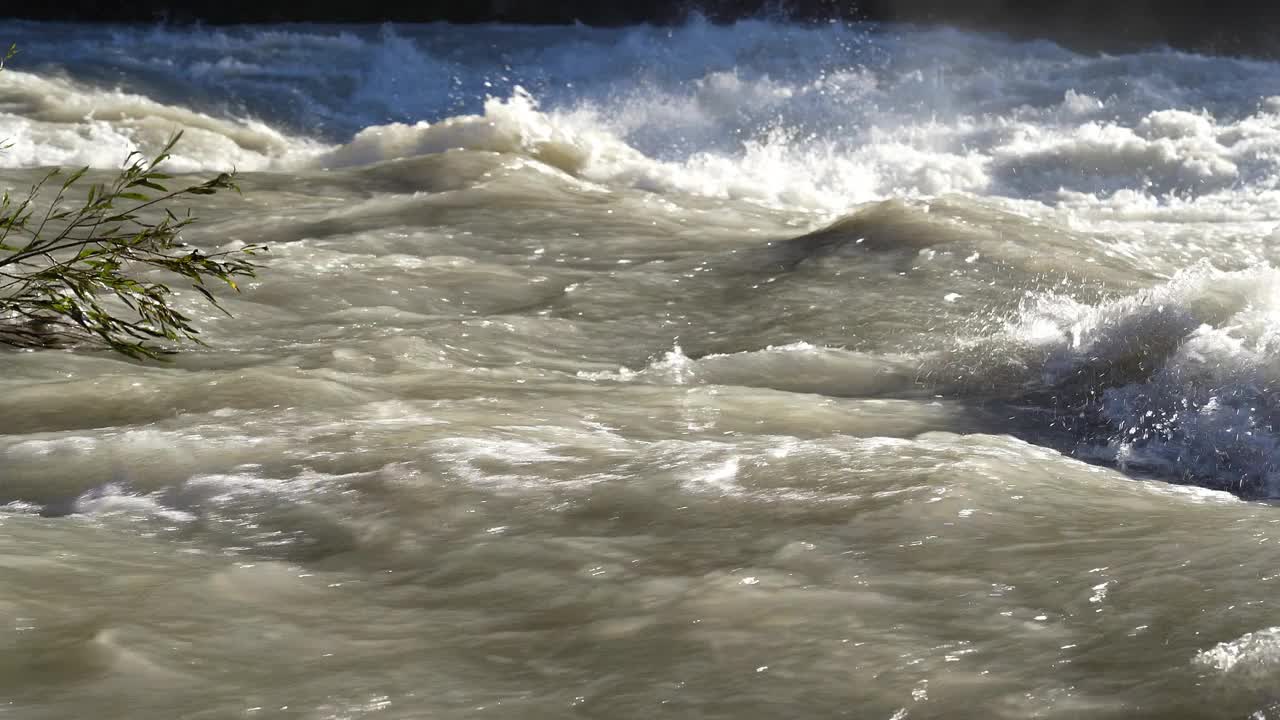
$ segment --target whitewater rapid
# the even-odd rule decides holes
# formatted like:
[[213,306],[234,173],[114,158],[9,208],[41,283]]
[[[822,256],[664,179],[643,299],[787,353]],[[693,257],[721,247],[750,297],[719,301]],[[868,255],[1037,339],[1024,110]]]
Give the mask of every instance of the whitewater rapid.
[[114,167],[127,150],[154,148],[179,124],[191,135],[179,161],[192,170],[265,170],[360,165],[455,148],[557,155],[548,163],[582,177],[658,192],[691,192],[836,213],[877,198],[968,193],[1059,204],[1091,214],[1241,217],[1251,195],[1258,214],[1274,185],[1280,88],[1269,63],[1158,51],[1117,57],[1077,55],[1045,42],[1015,42],[946,30],[907,30],[838,25],[806,27],[747,20],[728,27],[698,23],[676,28],[585,29],[484,27],[459,34],[450,26],[261,30],[77,29],[72,46],[60,45],[57,26],[9,24],[9,34],[24,39],[24,53],[7,74],[4,132],[14,145],[2,160],[8,167],[59,163]]
[[697,20],[679,27],[382,26],[148,27],[0,22],[0,36],[22,49],[0,75],[0,185],[18,193],[54,166],[88,166],[93,179],[184,131],[171,168],[188,179],[235,169],[244,192],[200,200],[185,241],[210,249],[269,244],[260,275],[218,313],[184,290],[177,298],[208,344],[145,366],[87,349],[8,352],[0,385],[0,715],[25,718],[686,717],[1275,717],[1274,499],[1280,496],[1280,65],[1158,49],[1123,55],[1085,55],[1048,43],[942,29],[748,20],[722,27]]

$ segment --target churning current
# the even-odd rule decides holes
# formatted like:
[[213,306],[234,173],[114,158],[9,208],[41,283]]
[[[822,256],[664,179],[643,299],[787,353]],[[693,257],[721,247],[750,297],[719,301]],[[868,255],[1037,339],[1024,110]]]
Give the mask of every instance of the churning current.
[[0,75],[0,185],[21,192],[52,166],[91,166],[99,176],[184,128],[172,169],[194,179],[235,167],[244,191],[201,202],[186,241],[210,248],[270,244],[260,277],[224,301],[233,319],[181,295],[207,340],[166,363],[138,364],[95,351],[5,352],[0,399],[0,719],[399,718],[1280,718],[1280,514],[1268,503],[1280,490],[1280,64],[1168,52],[1086,56],[1053,44],[947,30],[749,22],[617,29],[428,26],[200,28],[0,24],[0,40],[22,50]]

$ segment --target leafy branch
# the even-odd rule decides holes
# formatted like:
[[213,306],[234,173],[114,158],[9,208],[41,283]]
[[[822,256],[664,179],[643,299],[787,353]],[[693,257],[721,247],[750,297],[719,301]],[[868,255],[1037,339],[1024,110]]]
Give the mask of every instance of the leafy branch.
[[[181,242],[180,233],[196,219],[188,213],[179,218],[167,206],[180,199],[239,189],[232,174],[224,173],[204,182],[170,191],[165,183],[173,178],[159,170],[182,135],[178,132],[152,160],[132,152],[113,181],[89,185],[85,201],[67,209],[67,200],[84,178],[87,167],[64,177],[61,170],[53,170],[20,199],[4,194],[0,201],[0,343],[18,347],[46,347],[70,342],[97,344],[136,359],[154,359],[171,352],[169,344],[184,341],[201,342],[191,319],[172,305],[173,290],[166,283],[143,279],[140,274],[155,269],[183,278],[214,307],[227,313],[209,287],[225,285],[238,292],[236,279],[256,276],[252,258],[266,247],[255,245],[210,254]],[[50,187],[57,187],[48,205],[36,201]]]

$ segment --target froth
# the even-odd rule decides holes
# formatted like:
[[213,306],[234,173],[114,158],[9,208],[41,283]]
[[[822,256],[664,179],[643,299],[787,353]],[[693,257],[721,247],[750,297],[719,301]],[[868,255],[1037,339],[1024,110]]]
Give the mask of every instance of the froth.
[[[509,99],[488,98],[484,114],[454,117],[437,123],[395,124],[365,128],[349,142],[319,157],[316,162],[326,168],[358,166],[407,157],[464,149],[521,155],[587,181],[660,193],[682,193],[817,210],[873,199],[872,181],[856,162],[848,162],[822,149],[805,150],[813,165],[793,157],[788,133],[778,131],[763,139],[746,143],[740,156],[701,151],[683,161],[661,161],[645,155],[608,129],[596,114],[579,112],[561,113],[543,111],[528,92],[519,87]],[[814,170],[825,162],[828,166],[815,175]]]
[[0,137],[8,138],[8,145],[0,154],[0,167],[14,167],[58,165],[117,168],[131,152],[154,153],[179,130],[186,134],[169,167],[177,171],[265,170],[293,165],[319,151],[321,143],[286,135],[261,122],[219,118],[124,91],[95,89],[64,78],[7,70],[0,74],[0,88],[5,92],[5,102],[0,108]]
[[1280,495],[1280,407],[1270,389],[1280,382],[1280,271],[1271,268],[1226,272],[1204,263],[1148,290],[1091,305],[1055,293],[1035,295],[1000,334],[976,342],[993,358],[991,364],[973,363],[984,384],[1012,383],[1012,390],[1074,414],[1082,411],[1103,427],[1085,434],[1079,452],[1088,457],[1251,495]]
[[[844,212],[862,202],[893,197],[966,193],[1066,207],[1078,218],[1117,217],[1117,209],[1139,207],[1144,218],[1173,219],[1193,211],[1205,217],[1270,218],[1280,145],[1279,82],[1272,64],[1168,53],[1083,57],[1045,43],[1021,43],[957,31],[892,29],[872,33],[855,26],[801,27],[758,20],[717,27],[698,20],[677,28],[612,30],[413,27],[303,32],[269,29],[116,31],[77,29],[79,43],[69,52],[64,41],[27,27],[31,53],[66,57],[64,72],[5,72],[0,81],[10,97],[0,116],[0,130],[16,144],[0,160],[11,165],[85,164],[113,168],[128,150],[153,148],[178,127],[189,129],[179,160],[185,169],[299,170],[358,165],[458,148],[520,154],[590,181],[662,193],[690,193],[825,213]],[[156,56],[143,64],[122,49],[143,40]],[[121,90],[102,88],[104,56]]]

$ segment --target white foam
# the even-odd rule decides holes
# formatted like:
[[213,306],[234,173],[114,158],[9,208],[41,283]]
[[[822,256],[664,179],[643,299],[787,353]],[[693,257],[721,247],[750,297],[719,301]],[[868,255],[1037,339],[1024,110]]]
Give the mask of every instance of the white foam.
[[0,154],[0,167],[47,166],[54,165],[117,168],[132,151],[152,155],[179,129],[186,134],[169,167],[178,172],[242,170],[250,171],[289,166],[319,152],[323,145],[313,140],[288,136],[260,122],[215,117],[120,90],[99,90],[65,79],[6,69],[0,76],[0,90],[6,99],[0,107],[0,137],[7,138],[7,146]]
[[[84,164],[113,168],[130,149],[150,150],[180,126],[189,130],[178,160],[179,169],[291,170],[308,166],[343,167],[461,147],[525,155],[592,182],[662,193],[691,193],[824,213],[842,212],[860,203],[888,197],[969,193],[1070,206],[1079,222],[1139,207],[1143,220],[1185,217],[1274,218],[1280,166],[1280,75],[1273,64],[1164,52],[1115,57],[1080,56],[1045,43],[1021,43],[946,29],[867,33],[855,26],[808,27],[753,20],[723,27],[696,20],[682,27],[597,30],[583,28],[421,27],[287,31],[268,29],[75,29],[75,42],[37,26],[14,27],[15,38],[37,56],[62,58],[69,77],[21,63],[0,75],[0,134],[15,143],[0,159],[6,165]],[[103,57],[119,79],[113,87],[101,84]],[[141,43],[151,50],[145,64],[125,51]]]
[[1272,627],[1242,636],[1234,640],[1221,643],[1210,649],[1199,652],[1195,659],[1196,663],[1210,668],[1221,673],[1236,673],[1243,672],[1255,675],[1270,675],[1280,661],[1280,627]]
[[1269,268],[1229,272],[1202,263],[1153,288],[1093,305],[1052,293],[1031,296],[1021,313],[996,337],[978,341],[1003,349],[995,352],[1016,354],[1034,348],[1040,359],[1027,361],[1034,375],[1023,381],[1048,388],[1063,388],[1075,383],[1099,383],[1070,390],[1100,400],[1100,417],[1115,429],[1106,458],[1127,465],[1155,470],[1167,477],[1183,477],[1247,492],[1274,496],[1280,494],[1280,404],[1267,389],[1280,381],[1280,270]]

